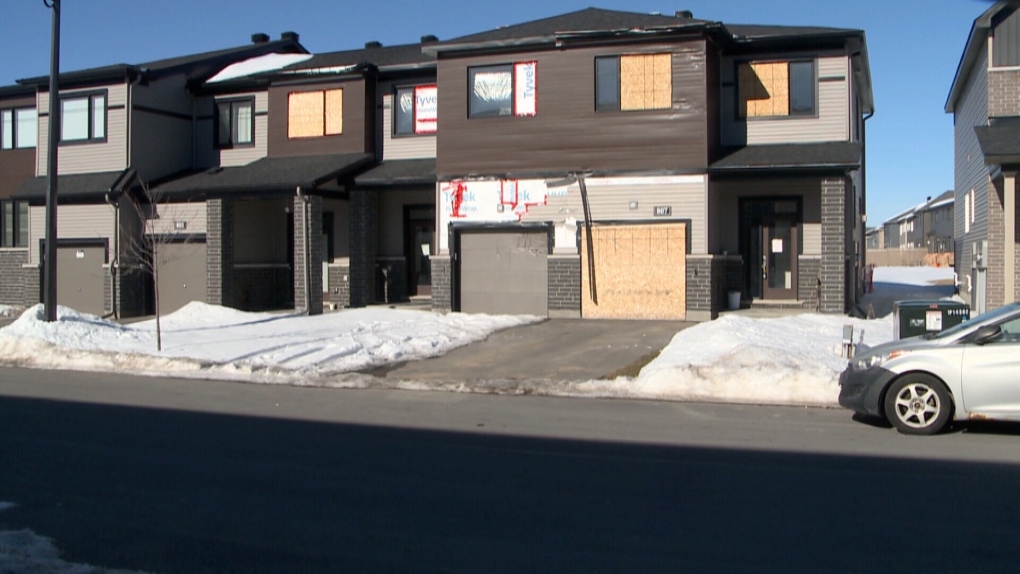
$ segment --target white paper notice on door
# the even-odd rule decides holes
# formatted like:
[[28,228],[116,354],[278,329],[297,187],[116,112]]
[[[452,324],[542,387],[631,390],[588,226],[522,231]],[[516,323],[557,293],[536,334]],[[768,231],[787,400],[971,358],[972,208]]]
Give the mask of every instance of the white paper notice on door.
[[783,239],[779,238],[775,238],[777,239],[772,239],[772,247],[771,249],[772,253],[783,253]]

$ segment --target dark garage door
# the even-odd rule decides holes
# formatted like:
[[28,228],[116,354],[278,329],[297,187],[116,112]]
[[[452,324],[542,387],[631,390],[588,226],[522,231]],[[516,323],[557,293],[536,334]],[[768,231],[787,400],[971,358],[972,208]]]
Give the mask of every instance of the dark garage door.
[[548,315],[548,232],[544,229],[529,230],[478,230],[462,231],[460,235],[460,311],[468,313],[511,314],[526,314],[544,316]]
[[206,302],[206,242],[201,242],[176,243],[159,246],[165,256],[161,258],[163,262],[159,270],[160,278],[160,306],[161,314],[170,314],[192,301]]
[[59,305],[69,307],[81,312],[102,316],[105,312],[104,297],[104,270],[103,266],[106,262],[106,248],[102,246],[58,246],[57,251],[57,301]]

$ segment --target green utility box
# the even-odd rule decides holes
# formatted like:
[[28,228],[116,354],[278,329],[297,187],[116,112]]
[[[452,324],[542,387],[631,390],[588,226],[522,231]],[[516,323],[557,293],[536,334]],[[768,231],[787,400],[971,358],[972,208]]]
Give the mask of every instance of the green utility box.
[[938,332],[960,324],[969,319],[970,313],[969,306],[965,303],[949,300],[910,300],[895,302],[893,306],[894,332],[894,339],[899,339]]

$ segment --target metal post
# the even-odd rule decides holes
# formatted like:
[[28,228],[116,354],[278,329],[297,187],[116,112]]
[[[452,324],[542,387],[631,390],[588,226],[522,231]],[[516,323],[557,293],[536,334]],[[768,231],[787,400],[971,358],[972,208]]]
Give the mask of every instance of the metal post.
[[51,41],[51,66],[49,84],[49,121],[46,206],[44,287],[44,301],[45,321],[52,322],[57,320],[56,250],[57,232],[57,192],[58,188],[57,157],[57,145],[60,132],[59,99],[58,77],[59,73],[60,5],[60,0],[43,0],[44,4],[53,11]]

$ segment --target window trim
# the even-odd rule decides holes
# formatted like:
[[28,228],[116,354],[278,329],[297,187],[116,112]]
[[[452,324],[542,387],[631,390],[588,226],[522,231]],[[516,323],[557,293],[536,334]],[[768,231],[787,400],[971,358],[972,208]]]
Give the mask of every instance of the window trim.
[[[538,92],[537,77],[538,60],[516,60],[508,62],[470,66],[466,67],[467,77],[466,87],[467,113],[467,119],[471,120],[503,118],[521,118],[534,117],[538,115],[537,96]],[[508,68],[510,76],[510,114],[496,114],[476,115],[471,112],[474,90],[474,84],[472,80],[473,73],[487,69],[497,69],[500,68]],[[533,88],[534,111],[523,111],[518,108],[518,69],[524,66],[533,66],[535,81]]]
[[[733,85],[735,94],[734,103],[734,117],[739,121],[783,121],[801,119],[817,119],[819,115],[819,86],[818,59],[814,57],[794,58],[778,58],[755,60],[748,59],[734,61],[733,75],[734,79]],[[765,64],[786,63],[788,72],[787,93],[789,97],[787,115],[749,116],[745,113],[741,116],[740,68],[743,64],[749,65],[753,63]],[[794,111],[792,107],[793,75],[790,70],[792,65],[798,63],[810,63],[812,67],[812,80],[813,94],[812,109],[808,111]]]
[[[672,99],[674,92],[672,69],[673,52],[660,50],[645,52],[625,52],[614,54],[597,55],[594,59],[594,111],[601,114],[617,112],[624,113],[659,112],[672,109],[673,105]],[[670,90],[670,104],[663,107],[648,107],[637,109],[623,109],[623,79],[622,62],[625,57],[653,57],[655,56],[669,56],[671,72],[669,80]],[[613,106],[599,106],[598,75],[599,60],[615,60],[616,82],[615,102]]]
[[[436,89],[438,99],[438,84],[434,82],[422,84],[403,84],[394,86],[392,94],[392,114],[391,118],[392,122],[391,136],[397,138],[431,136],[435,137],[438,131],[437,127],[431,131],[419,131],[417,126],[418,114],[417,97],[418,99],[418,90],[422,89],[431,88]],[[398,115],[400,108],[400,91],[410,90],[412,98],[412,104],[410,112],[411,120],[411,131],[407,132],[402,132],[398,131]]]
[[[28,202],[23,200],[13,200],[5,199],[0,202],[0,248],[5,249],[27,249],[29,241],[30,209]],[[9,245],[6,240],[7,233],[6,224],[6,209],[11,205],[12,213],[12,240]],[[21,221],[19,217],[19,209],[22,205],[25,210],[25,219],[26,229],[22,230]],[[22,233],[24,233],[24,242],[20,245],[19,238]]]
[[[106,143],[109,137],[109,110],[110,106],[108,89],[83,92],[77,92],[59,95],[60,133],[58,142],[60,146]],[[64,132],[66,125],[64,121],[64,102],[85,99],[87,103],[87,137],[71,140],[65,139]],[[103,97],[103,137],[95,137],[94,130],[96,124],[94,116],[95,105],[94,98]]]
[[[214,148],[220,150],[239,149],[250,148],[256,146],[255,121],[256,114],[255,107],[255,96],[246,96],[244,97],[238,97],[218,99],[214,99],[213,122],[213,138]],[[234,104],[249,103],[251,107],[251,118],[250,122],[251,136],[251,141],[246,143],[237,143],[235,140],[236,132]],[[220,104],[230,104],[230,116],[231,134],[230,141],[226,143],[220,142]]]
[[[7,151],[34,149],[38,148],[38,115],[36,107],[32,106],[16,106],[18,107],[4,108],[0,109],[0,150]],[[19,128],[18,126],[19,122],[18,117],[20,112],[31,111],[36,113],[35,125],[36,131],[36,143],[30,146],[20,145]],[[11,146],[7,146],[3,145],[4,137],[4,125],[2,119],[2,115],[9,112],[11,120],[11,126],[10,130]]]
[[[621,91],[622,89],[620,77],[620,62],[621,54],[616,55],[610,55],[596,56],[594,59],[594,72],[595,94],[594,103],[596,112],[604,113],[607,112],[621,112]],[[615,61],[615,99],[612,106],[607,105],[600,107],[599,74],[599,61]]]
[[[346,101],[344,97],[345,87],[329,87],[325,88],[304,90],[295,90],[287,93],[287,141],[302,140],[306,140],[318,138],[331,138],[342,137],[344,134],[343,124]],[[291,108],[293,96],[297,94],[305,95],[315,93],[321,95],[323,101],[322,118],[322,132],[315,135],[291,135],[291,116],[292,112]],[[339,132],[329,133],[329,102],[327,94],[331,92],[340,92],[340,120],[341,126]]]

